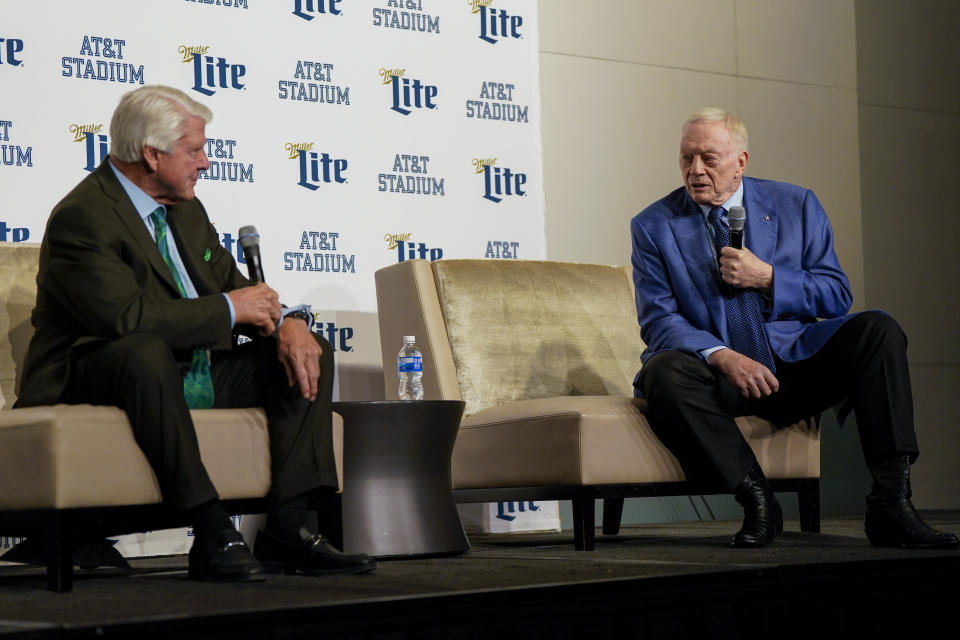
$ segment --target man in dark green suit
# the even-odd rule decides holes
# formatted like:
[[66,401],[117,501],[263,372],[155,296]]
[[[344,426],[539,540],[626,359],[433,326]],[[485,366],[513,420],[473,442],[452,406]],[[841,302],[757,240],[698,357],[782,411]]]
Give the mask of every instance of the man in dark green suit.
[[[115,405],[127,412],[137,441],[157,475],[165,503],[187,514],[196,535],[190,554],[190,577],[204,581],[262,580],[263,566],[311,574],[370,571],[376,565],[368,556],[340,554],[318,535],[313,500],[337,488],[331,429],[333,362],[331,345],[309,330],[313,319],[303,308],[283,309],[276,292],[264,283],[252,285],[239,271],[193,192],[200,171],[207,169],[205,124],[213,117],[208,109],[174,88],[147,85],[123,96],[111,120],[112,154],[53,209],[41,247],[37,301],[32,320],[36,332],[29,347],[18,405],[31,406],[61,402]],[[271,510],[252,555],[229,519],[203,466],[189,408],[263,406],[268,416],[272,463]],[[235,333],[242,327],[256,339],[238,347]]]

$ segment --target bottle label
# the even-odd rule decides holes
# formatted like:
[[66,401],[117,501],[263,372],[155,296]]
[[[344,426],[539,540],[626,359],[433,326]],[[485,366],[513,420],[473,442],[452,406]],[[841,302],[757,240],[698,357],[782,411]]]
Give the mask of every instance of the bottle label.
[[402,357],[398,359],[398,372],[402,373],[413,372],[422,372],[422,357]]

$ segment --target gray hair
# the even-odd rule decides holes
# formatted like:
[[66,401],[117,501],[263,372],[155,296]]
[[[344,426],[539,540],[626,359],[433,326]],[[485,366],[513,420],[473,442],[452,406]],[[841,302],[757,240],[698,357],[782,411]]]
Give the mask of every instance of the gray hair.
[[746,125],[736,116],[722,109],[713,107],[706,107],[692,114],[684,123],[681,132],[685,132],[690,125],[697,123],[722,124],[729,134],[734,143],[738,145],[740,151],[748,151],[748,134]]
[[175,88],[159,85],[147,85],[123,95],[113,114],[110,125],[110,155],[122,162],[131,163],[138,162],[143,159],[142,150],[145,144],[165,152],[171,152],[183,133],[182,127],[187,116],[198,116],[208,124],[213,117],[210,109]]

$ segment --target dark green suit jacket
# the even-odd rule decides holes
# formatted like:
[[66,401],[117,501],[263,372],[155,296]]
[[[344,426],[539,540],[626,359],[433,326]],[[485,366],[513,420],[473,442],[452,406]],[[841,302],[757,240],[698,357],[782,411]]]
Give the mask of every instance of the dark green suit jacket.
[[50,216],[42,243],[37,280],[37,303],[31,319],[35,331],[28,350],[17,406],[53,404],[60,400],[69,379],[70,353],[138,331],[154,334],[169,343],[181,361],[189,362],[189,354],[195,347],[216,350],[230,349],[234,343],[228,304],[221,294],[250,284],[238,270],[231,254],[223,249],[201,203],[195,199],[167,207],[169,224],[185,266],[198,293],[198,299],[182,299],[169,270],[146,227],[106,160],[57,204]]

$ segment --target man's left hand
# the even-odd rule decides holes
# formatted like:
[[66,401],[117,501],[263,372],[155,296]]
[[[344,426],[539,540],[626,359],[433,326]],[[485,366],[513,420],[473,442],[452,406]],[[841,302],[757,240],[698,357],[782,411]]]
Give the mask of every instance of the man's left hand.
[[771,291],[773,283],[773,267],[761,260],[747,248],[737,249],[730,247],[722,247],[719,259],[720,274],[723,281],[738,288],[745,288],[756,289],[766,293]]
[[303,397],[311,402],[315,400],[318,390],[318,382],[320,374],[320,357],[322,353],[322,349],[308,329],[306,322],[298,318],[285,318],[281,324],[277,336],[278,357],[285,369],[290,387],[297,383]]

